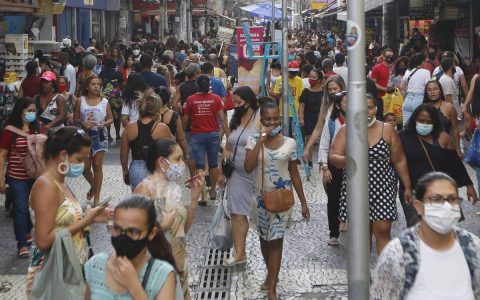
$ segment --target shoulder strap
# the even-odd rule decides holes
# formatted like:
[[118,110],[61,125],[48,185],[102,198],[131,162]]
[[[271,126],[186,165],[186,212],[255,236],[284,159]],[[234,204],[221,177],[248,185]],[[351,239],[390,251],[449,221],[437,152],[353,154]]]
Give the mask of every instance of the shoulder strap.
[[246,126],[244,126],[238,138],[237,139],[236,144],[234,149],[234,153],[232,159],[233,162],[235,159],[238,146],[239,141],[243,133],[248,126],[252,118],[256,113],[256,110],[250,117],[246,124]]
[[432,171],[435,171],[435,168],[432,162],[429,154],[421,138],[417,135],[417,139],[418,138],[421,145],[428,160],[431,168],[432,168]]
[[416,70],[412,72],[409,76],[407,80],[407,83],[409,83],[409,82],[412,77],[419,69],[417,68],[418,69],[414,69]]
[[4,129],[12,132],[18,135],[25,137],[25,138],[29,136],[30,135],[25,132],[11,125],[7,125]]
[[264,181],[265,165],[264,152],[264,148],[263,141],[261,147],[261,152],[262,168],[261,188],[260,192],[261,194],[263,193],[264,185]]
[[148,263],[142,282],[142,286],[144,290],[145,290],[148,283],[149,278],[153,264],[154,264],[155,258],[151,257],[148,262]]
[[329,118],[328,122],[328,126],[330,138],[329,146],[331,147],[335,133],[335,121],[330,118]]

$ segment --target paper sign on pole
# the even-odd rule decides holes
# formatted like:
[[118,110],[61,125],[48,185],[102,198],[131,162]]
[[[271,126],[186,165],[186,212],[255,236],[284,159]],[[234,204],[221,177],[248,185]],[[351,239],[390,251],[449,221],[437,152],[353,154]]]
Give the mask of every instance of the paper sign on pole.
[[232,37],[234,32],[234,29],[229,28],[220,26],[218,27],[217,36],[217,42],[222,43],[230,43]]

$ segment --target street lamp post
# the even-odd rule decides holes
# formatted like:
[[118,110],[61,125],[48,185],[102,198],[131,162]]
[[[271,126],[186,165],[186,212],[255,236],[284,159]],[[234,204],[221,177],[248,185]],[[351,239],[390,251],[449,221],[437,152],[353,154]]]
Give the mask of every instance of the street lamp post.
[[[349,61],[348,84],[348,101],[346,117],[346,172],[348,219],[349,230],[348,235],[348,291],[349,299],[369,299],[370,271],[369,267],[370,257],[370,239],[368,181],[368,146],[366,100],[365,55],[365,40],[363,35],[365,31],[365,1],[355,1],[349,1],[347,8],[348,17],[347,26],[347,45]],[[357,34],[348,36],[355,26]]]

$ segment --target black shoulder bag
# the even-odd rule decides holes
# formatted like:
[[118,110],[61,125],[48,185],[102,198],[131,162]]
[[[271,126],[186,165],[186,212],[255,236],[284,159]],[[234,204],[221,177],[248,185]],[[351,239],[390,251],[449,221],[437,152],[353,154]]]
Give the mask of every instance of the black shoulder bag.
[[246,125],[242,130],[238,138],[237,139],[236,144],[234,149],[234,153],[232,159],[226,158],[222,161],[222,172],[226,178],[230,178],[233,172],[234,168],[234,162],[236,155],[237,150],[239,141],[243,133],[248,126],[253,116],[257,114],[256,113],[255,111],[250,117]]

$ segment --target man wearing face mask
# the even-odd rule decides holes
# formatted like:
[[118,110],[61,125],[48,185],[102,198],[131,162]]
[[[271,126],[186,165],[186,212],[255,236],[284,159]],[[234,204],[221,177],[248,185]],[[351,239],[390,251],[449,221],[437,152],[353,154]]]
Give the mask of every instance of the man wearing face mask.
[[132,47],[132,51],[133,57],[136,62],[140,62],[141,54],[140,55],[141,50],[139,45],[138,44],[134,44]]
[[[394,54],[393,50],[387,48],[382,52],[383,61],[375,66],[372,70],[370,77],[372,79],[375,81],[377,89],[377,99],[381,99],[386,93],[388,89],[388,92],[393,92],[387,88],[392,68],[395,61]],[[376,116],[383,116],[383,100],[377,100],[377,107],[379,112]]]
[[76,72],[74,67],[69,63],[70,55],[68,52],[61,52],[59,56],[59,62],[60,62],[62,66],[61,73],[62,76],[65,76],[70,84],[68,93],[72,95],[75,93],[76,87]]
[[380,255],[376,269],[372,277],[372,284],[370,288],[371,299],[465,299],[471,300],[480,298],[480,269],[478,265],[480,258],[480,239],[473,234],[456,226],[461,216],[460,205],[462,200],[458,195],[458,188],[455,180],[442,172],[433,172],[425,175],[420,179],[415,189],[415,197],[414,206],[421,218],[419,225],[411,228],[398,237],[391,241]]
[[427,52],[427,59],[426,59],[424,64],[424,68],[430,71],[430,75],[434,74],[433,73],[433,72],[439,64],[437,58],[437,47],[435,46],[429,46]]

